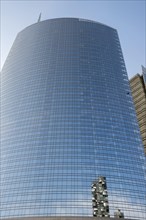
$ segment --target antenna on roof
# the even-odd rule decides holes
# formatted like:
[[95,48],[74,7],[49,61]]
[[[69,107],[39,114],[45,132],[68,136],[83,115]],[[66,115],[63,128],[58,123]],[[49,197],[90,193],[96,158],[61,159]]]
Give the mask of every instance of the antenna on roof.
[[39,14],[38,23],[41,21],[41,13]]

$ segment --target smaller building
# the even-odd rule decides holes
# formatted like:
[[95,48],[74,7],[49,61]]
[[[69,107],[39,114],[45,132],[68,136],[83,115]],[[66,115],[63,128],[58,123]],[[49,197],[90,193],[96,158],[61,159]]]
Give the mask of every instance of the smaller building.
[[142,65],[142,74],[143,75],[137,74],[132,78],[130,80],[130,85],[132,94],[135,107],[136,112],[139,125],[141,134],[144,147],[144,151],[146,155],[146,67],[145,69]]
[[95,217],[110,217],[109,212],[108,195],[106,183],[106,177],[101,176],[99,177],[98,177],[97,181],[94,181],[91,186],[92,190],[92,195],[93,195],[92,199],[93,215]]

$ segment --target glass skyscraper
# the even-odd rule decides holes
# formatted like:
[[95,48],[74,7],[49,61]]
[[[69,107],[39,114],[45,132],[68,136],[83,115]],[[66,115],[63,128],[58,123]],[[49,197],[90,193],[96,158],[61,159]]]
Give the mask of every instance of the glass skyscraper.
[[75,18],[60,18],[39,22],[24,29],[18,34],[9,54],[2,71],[1,116],[2,147],[1,152],[1,218],[40,216],[92,216],[92,204],[91,183],[100,176],[106,177],[109,207],[109,213],[111,218],[118,207],[127,218],[144,220],[146,214],[145,207],[144,154],[135,112],[131,95],[127,74],[117,32],[116,30],[98,22]]

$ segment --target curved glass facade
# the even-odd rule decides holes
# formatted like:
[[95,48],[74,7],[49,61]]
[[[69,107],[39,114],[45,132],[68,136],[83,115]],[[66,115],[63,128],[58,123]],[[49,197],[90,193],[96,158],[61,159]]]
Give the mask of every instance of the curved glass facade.
[[32,216],[92,216],[92,204],[91,183],[99,176],[105,176],[107,183],[110,217],[114,215],[114,211],[119,207],[127,218],[139,219],[143,220],[145,216],[145,209],[144,160],[144,154],[132,101],[128,80],[117,32],[116,30],[100,23],[76,18],[62,18],[43,21],[30,26],[19,33],[13,45],[2,71],[2,136],[1,165],[2,176],[1,217]]

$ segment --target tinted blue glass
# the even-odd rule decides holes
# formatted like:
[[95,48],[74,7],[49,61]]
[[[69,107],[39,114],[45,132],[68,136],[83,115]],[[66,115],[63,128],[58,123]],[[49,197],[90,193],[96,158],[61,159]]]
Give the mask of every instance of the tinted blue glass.
[[2,163],[2,193],[1,197],[2,217],[29,216],[92,216],[92,206],[91,183],[99,176],[105,176],[107,181],[110,215],[113,216],[116,209],[120,208],[127,218],[139,219],[143,220],[145,216],[145,201],[144,164],[144,154],[134,110],[125,66],[118,37],[116,30],[100,23],[79,19],[53,19],[31,25],[19,33],[10,52],[3,69],[2,74],[2,147],[1,155]]

